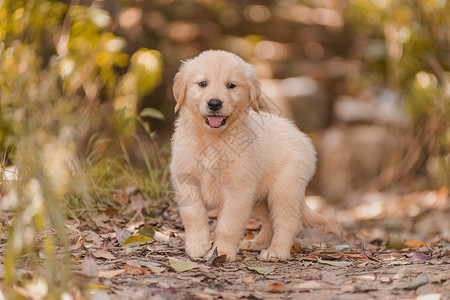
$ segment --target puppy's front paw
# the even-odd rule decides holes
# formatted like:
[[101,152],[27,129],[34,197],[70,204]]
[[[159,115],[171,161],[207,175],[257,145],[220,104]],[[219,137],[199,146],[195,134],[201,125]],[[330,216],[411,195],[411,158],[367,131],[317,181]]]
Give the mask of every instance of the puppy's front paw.
[[264,261],[270,261],[287,260],[290,256],[290,252],[288,251],[281,251],[274,249],[273,250],[269,247],[268,249],[261,251],[260,255],[259,255],[258,259]]
[[208,241],[202,241],[204,242],[196,241],[187,241],[185,245],[185,250],[189,257],[193,259],[198,259],[203,257],[210,250],[211,246],[210,242]]

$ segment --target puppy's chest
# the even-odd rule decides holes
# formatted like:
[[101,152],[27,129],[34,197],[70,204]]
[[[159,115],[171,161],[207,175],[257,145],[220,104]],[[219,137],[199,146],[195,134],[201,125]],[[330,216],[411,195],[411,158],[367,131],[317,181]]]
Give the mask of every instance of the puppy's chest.
[[235,164],[239,163],[237,155],[222,142],[217,143],[211,143],[202,149],[194,158],[195,170],[200,182],[204,185],[226,184],[228,182],[232,179],[230,175],[231,170],[233,169]]

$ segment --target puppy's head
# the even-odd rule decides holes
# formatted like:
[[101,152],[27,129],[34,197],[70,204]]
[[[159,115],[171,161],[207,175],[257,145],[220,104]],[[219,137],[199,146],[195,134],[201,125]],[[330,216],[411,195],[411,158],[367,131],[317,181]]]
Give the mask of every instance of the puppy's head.
[[234,54],[220,50],[210,50],[204,52],[192,59],[183,62],[178,73],[175,75],[173,89],[174,96],[177,102],[175,108],[175,112],[181,109],[186,110],[194,117],[195,121],[202,122],[205,126],[215,129],[221,127],[226,127],[226,124],[237,118],[241,113],[247,113],[250,108],[258,113],[258,104],[261,92],[260,85],[253,66],[247,63],[241,58]]

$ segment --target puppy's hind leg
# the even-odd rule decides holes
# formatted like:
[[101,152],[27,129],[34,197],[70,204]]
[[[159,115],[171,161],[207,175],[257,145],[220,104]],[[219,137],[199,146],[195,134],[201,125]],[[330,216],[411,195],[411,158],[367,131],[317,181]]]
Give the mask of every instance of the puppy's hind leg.
[[273,187],[269,194],[268,200],[274,233],[270,246],[260,254],[259,259],[264,261],[285,260],[289,258],[291,248],[295,238],[299,231],[302,225],[300,212],[301,200],[303,201],[305,183],[301,186],[286,186],[286,182],[280,179]]
[[250,240],[246,240],[241,242],[239,248],[242,249],[255,250],[259,250],[266,249],[270,245],[273,235],[273,226],[270,217],[269,208],[266,200],[263,201],[258,203],[254,206],[252,214],[256,218],[262,223],[261,229],[254,239]]

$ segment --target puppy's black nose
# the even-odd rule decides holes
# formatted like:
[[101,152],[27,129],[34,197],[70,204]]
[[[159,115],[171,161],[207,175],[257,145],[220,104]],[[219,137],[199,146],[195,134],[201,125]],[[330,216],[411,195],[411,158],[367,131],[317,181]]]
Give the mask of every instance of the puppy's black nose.
[[216,111],[222,108],[222,101],[218,99],[210,99],[208,102],[208,106],[211,111]]

